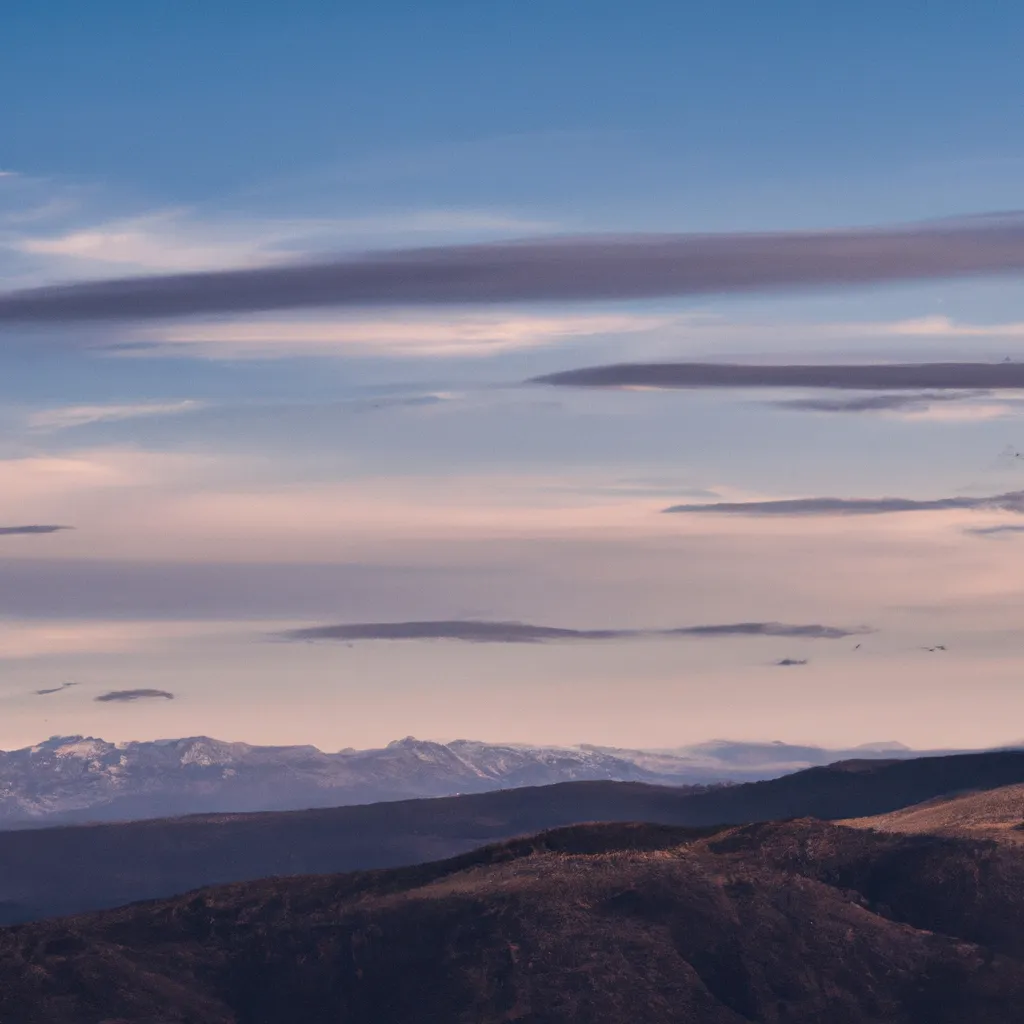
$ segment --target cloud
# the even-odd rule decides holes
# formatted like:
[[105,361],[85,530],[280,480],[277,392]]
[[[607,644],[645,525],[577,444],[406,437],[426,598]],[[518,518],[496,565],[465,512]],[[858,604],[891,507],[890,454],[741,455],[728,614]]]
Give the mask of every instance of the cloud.
[[186,400],[172,403],[142,403],[127,405],[94,405],[70,406],[41,410],[30,414],[27,421],[30,429],[47,432],[73,428],[95,423],[112,422],[142,417],[177,415],[202,408],[202,404],[195,401]]
[[259,266],[271,261],[263,247],[288,239],[288,232],[256,238],[247,230],[223,230],[216,234],[183,218],[180,211],[162,211],[157,213],[127,218],[52,235],[19,238],[8,244],[10,248],[24,255],[56,258],[62,261],[77,261],[138,267],[150,270],[179,271],[201,268],[210,270],[235,266]]
[[826,497],[738,502],[727,502],[696,504],[681,504],[664,509],[664,513],[709,513],[760,516],[829,516],[886,514],[900,512],[966,510],[983,509],[1024,513],[1024,490],[986,497],[959,497],[923,500],[888,497],[872,499],[851,499]]
[[484,354],[542,346],[567,338],[649,331],[672,324],[671,318],[650,315],[534,316],[506,313],[408,318],[390,316],[371,320],[295,321],[258,320],[199,323],[159,328],[147,332],[147,342],[130,354],[141,355],[174,353],[212,358],[263,358],[302,355],[323,355],[338,351],[349,353],[450,356]]
[[1005,400],[986,400],[993,394],[988,390],[977,391],[925,392],[902,394],[869,394],[852,397],[820,397],[779,400],[765,403],[775,408],[808,412],[841,413],[878,413],[913,422],[957,423],[986,421],[1016,417],[1024,413],[1024,405],[1017,399]]
[[801,364],[765,365],[681,363],[620,364],[575,369],[534,378],[530,383],[577,387],[672,389],[679,388],[806,388],[874,391],[930,389],[983,390],[1024,390],[1024,363],[1003,362],[999,363],[963,363],[812,365]]
[[67,689],[79,685],[75,682],[65,682],[59,686],[50,688],[39,689],[34,691],[35,695],[41,696],[50,695],[55,693],[62,692]]
[[983,396],[989,392],[944,393],[925,392],[909,394],[882,394],[864,395],[847,398],[815,398],[780,400],[771,404],[775,407],[802,411],[825,412],[865,412],[916,411],[925,409],[933,403],[962,401]]
[[961,404],[944,404],[926,405],[919,408],[909,408],[900,414],[901,418],[908,421],[947,423],[979,422],[1020,417],[1024,409],[1019,401],[1008,402],[991,402],[977,403],[968,401]]
[[825,321],[805,319],[769,320],[733,315],[727,317],[708,308],[677,312],[672,322],[675,339],[699,343],[704,350],[720,350],[726,346],[734,353],[751,343],[759,356],[768,347],[792,352],[794,345],[802,348],[810,344],[817,352],[824,342],[854,343],[859,347],[868,344],[877,348],[876,342],[898,342],[901,350],[916,347],[923,342],[933,349],[937,342],[958,341],[962,339],[987,339],[1015,344],[1024,339],[1024,321],[984,323],[957,321],[945,315],[935,315],[887,320],[865,320]]
[[873,632],[869,627],[845,628],[833,627],[816,624],[806,625],[794,625],[771,622],[749,622],[733,624],[689,627],[658,631],[652,631],[651,635],[721,636],[731,635],[805,638],[812,639],[838,639]]
[[528,643],[569,640],[594,640],[619,639],[639,635],[635,630],[578,630],[529,625],[515,622],[492,622],[465,620],[453,620],[335,625],[292,630],[283,635],[290,640],[397,640],[444,639],[471,642]]
[[119,279],[29,289],[0,295],[0,322],[16,323],[121,320],[294,309],[301,307],[616,300],[879,283],[999,274],[1024,270],[1024,217],[1010,214],[886,228],[783,233],[566,238],[397,250],[314,262]]
[[[69,595],[72,602],[79,601],[82,613],[64,618],[45,618],[47,608],[39,608],[37,614],[19,618],[6,613],[0,620],[0,662],[42,659],[74,659],[77,665],[84,658],[101,655],[165,651],[173,647],[179,649],[194,640],[210,636],[251,635],[252,623],[239,624],[228,621],[194,620],[160,620],[132,621],[128,619],[95,620],[88,604],[90,594]],[[25,572],[15,572],[23,579],[30,579],[33,574],[30,561]],[[75,586],[73,582],[68,582],[69,590]],[[113,574],[108,574],[108,580],[115,578]]]
[[580,630],[506,622],[467,620],[447,620],[376,623],[342,624],[291,630],[281,635],[285,639],[294,641],[431,640],[441,639],[477,643],[539,643],[569,641],[593,641],[667,637],[773,636],[818,639],[837,639],[866,632],[867,628],[847,629],[818,625],[791,625],[767,622],[757,622],[647,630],[620,629]]
[[461,396],[452,392],[434,392],[432,393],[401,395],[383,395],[373,398],[355,399],[347,405],[356,412],[372,412],[386,409],[419,408],[435,406],[457,401]]
[[[91,451],[78,451],[71,455],[43,455],[6,459],[0,458],[0,494],[6,504],[13,508],[24,507],[22,514],[27,516],[29,507],[41,501],[74,494],[97,493],[112,489],[170,488],[185,480],[196,480],[203,470],[214,471],[214,460],[206,456],[179,453],[146,451],[118,448],[105,448]],[[54,532],[48,525],[42,532]],[[219,464],[215,471],[222,472]]]
[[1024,533],[1024,525],[1008,524],[1000,524],[982,527],[973,527],[965,528],[965,533],[977,536],[995,536],[1000,535]]
[[107,692],[94,698],[95,702],[131,702],[146,699],[164,699],[171,700],[175,699],[175,695],[165,690],[145,689],[133,689]]
[[485,210],[425,210],[349,218],[271,218],[213,217],[198,209],[171,208],[69,227],[45,234],[15,236],[4,240],[7,249],[26,257],[41,258],[78,276],[97,267],[122,265],[137,270],[156,272],[206,271],[271,266],[342,240],[390,237],[548,231],[552,225]]
[[[950,338],[981,337],[1003,338],[1024,336],[1024,323],[1014,322],[995,324],[981,324],[959,323],[944,315],[934,315],[866,326],[869,330],[901,336],[945,337]],[[852,331],[857,329],[857,325],[851,324],[846,328]]]
[[30,535],[49,534],[74,528],[62,525],[34,525],[8,526],[0,527],[0,536],[7,535]]

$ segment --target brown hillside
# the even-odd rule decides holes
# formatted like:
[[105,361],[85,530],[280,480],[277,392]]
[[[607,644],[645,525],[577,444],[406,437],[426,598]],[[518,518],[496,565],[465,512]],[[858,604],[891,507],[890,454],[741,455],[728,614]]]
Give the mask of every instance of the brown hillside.
[[1024,852],[992,843],[873,833],[808,820],[699,832],[679,828],[631,825],[579,826],[492,847],[439,864],[353,875],[274,879],[210,889],[170,900],[0,930],[0,1020],[29,1024],[427,1024],[821,1024],[1008,1024],[1019,1021],[1024,987]]
[[886,814],[845,820],[844,824],[859,828],[868,828],[886,832],[931,834],[992,839],[1017,844],[1024,844],[1024,785],[1012,785],[985,792],[964,794],[944,799],[936,799]]

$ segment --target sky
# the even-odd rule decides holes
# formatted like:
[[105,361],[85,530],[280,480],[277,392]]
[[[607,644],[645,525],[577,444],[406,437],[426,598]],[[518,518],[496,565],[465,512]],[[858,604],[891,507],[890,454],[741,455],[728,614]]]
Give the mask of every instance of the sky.
[[[1022,6],[1008,2],[721,3],[579,0],[401,3],[146,3],[8,0],[0,48],[0,745],[12,749],[59,733],[122,740],[205,734],[228,740],[368,748],[402,736],[662,748],[719,737],[844,745],[894,739],[919,747],[983,747],[1024,737],[1024,374],[1023,208]],[[732,363],[752,368],[738,387],[608,371],[602,387],[580,387],[580,368],[651,362]],[[936,362],[990,366],[868,382],[849,370],[767,373],[758,368]],[[308,301],[314,277],[331,295]]]

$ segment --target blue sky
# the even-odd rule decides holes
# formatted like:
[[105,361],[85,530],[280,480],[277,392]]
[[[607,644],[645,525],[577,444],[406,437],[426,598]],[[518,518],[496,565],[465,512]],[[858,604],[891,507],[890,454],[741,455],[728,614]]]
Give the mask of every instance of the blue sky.
[[[60,523],[74,531],[0,536],[0,746],[80,731],[117,739],[203,733],[252,741],[365,747],[401,735],[669,746],[719,735],[844,743],[896,738],[922,746],[977,745],[1017,739],[1021,538],[969,531],[1014,522],[1012,511],[953,511],[800,520],[660,515],[670,503],[824,497],[997,495],[1024,487],[1020,394],[968,395],[867,412],[812,412],[785,406],[798,392],[586,391],[523,386],[532,375],[631,358],[827,362],[1024,358],[1024,303],[1018,277],[995,278],[688,300],[317,310],[134,323],[0,326],[0,525]],[[1024,208],[1020,40],[1024,11],[1015,4],[509,3],[32,3],[5,6],[0,88],[0,291],[122,276],[253,267],[338,253],[595,232],[796,230],[908,222]],[[761,620],[876,628],[865,643],[751,637],[519,647],[438,643],[296,644],[267,639],[290,627],[410,619],[508,619],[575,628],[654,628]],[[98,693],[143,686],[176,693],[158,705],[95,703]],[[43,699],[32,692],[69,679],[83,684]],[[791,655],[809,659],[798,671],[773,665]],[[951,650],[936,657],[919,648],[945,640]]]

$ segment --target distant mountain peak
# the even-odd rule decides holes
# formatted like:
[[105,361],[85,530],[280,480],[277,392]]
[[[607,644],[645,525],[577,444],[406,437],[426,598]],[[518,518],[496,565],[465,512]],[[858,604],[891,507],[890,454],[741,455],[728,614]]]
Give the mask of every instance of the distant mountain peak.
[[111,743],[95,736],[53,736],[36,746],[0,753],[0,827],[31,822],[132,819],[205,812],[297,809],[482,792],[575,781],[617,781],[689,786],[773,778],[804,768],[833,762],[909,756],[913,752],[894,742],[867,744],[855,750],[835,751],[768,741],[760,743],[720,740],[664,751],[633,750],[585,745],[566,747],[460,740],[445,743],[408,735],[381,748],[327,753],[313,746],[259,746],[202,736]]
[[386,746],[387,749],[400,747],[417,746],[431,741],[422,741],[412,735],[407,735],[405,737],[391,741]]

